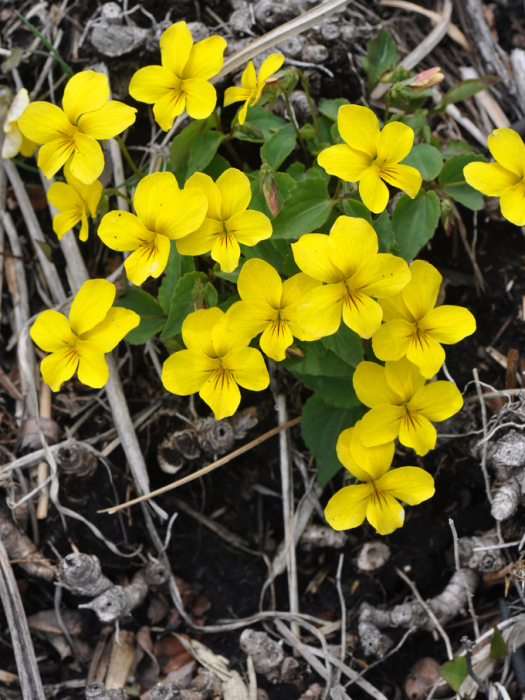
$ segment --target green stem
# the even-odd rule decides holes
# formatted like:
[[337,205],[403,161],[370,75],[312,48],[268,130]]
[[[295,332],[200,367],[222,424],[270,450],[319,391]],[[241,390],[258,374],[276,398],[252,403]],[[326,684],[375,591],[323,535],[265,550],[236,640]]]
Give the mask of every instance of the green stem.
[[244,163],[242,159],[237,152],[231,142],[231,133],[226,136],[217,110],[216,108],[213,113],[214,118],[216,123],[217,129],[224,137],[221,143],[222,143],[233,161],[239,169],[244,170]]
[[298,140],[300,144],[307,164],[311,162],[311,157],[307,149],[306,145],[295,120],[295,117],[289,100],[289,96],[286,90],[281,90],[282,94],[284,98],[287,111],[291,122],[293,126]]
[[332,199],[335,200],[338,198],[339,192],[341,188],[342,183],[341,179],[338,179],[334,193]]
[[62,67],[65,73],[71,78],[74,74],[72,70],[64,60],[52,44],[40,33],[38,29],[21,14],[15,10],[15,14],[20,20],[24,24],[37,36],[52,53],[55,57],[57,61]]
[[385,99],[385,108],[384,123],[386,124],[388,120],[390,107],[390,102],[391,94],[389,90],[386,94]]
[[114,137],[118,144],[126,160],[133,171],[138,178],[141,179],[145,176],[138,170],[129,153],[120,136],[118,135]]
[[301,82],[305,93],[307,98],[312,117],[312,121],[320,144],[321,144],[322,140],[319,124],[311,96],[309,89],[308,81],[307,77],[303,73],[303,72],[297,69],[297,72],[300,77]]
[[117,197],[119,197],[125,200],[131,205],[133,204],[131,199],[125,194],[120,191],[116,188],[106,188],[103,190],[103,194],[109,195],[113,195]]

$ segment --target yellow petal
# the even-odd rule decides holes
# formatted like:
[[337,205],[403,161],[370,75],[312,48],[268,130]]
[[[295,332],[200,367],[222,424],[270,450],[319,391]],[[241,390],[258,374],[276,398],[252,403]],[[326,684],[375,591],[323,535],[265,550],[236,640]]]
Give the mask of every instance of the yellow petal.
[[115,210],[109,212],[103,217],[98,229],[98,234],[101,239],[107,246],[113,250],[122,251],[132,251],[149,242],[154,238],[154,234],[146,228],[140,219],[136,216],[128,212]]
[[418,170],[411,166],[399,164],[397,165],[389,165],[387,164],[380,167],[380,174],[381,178],[391,185],[400,189],[411,198],[415,198],[421,187],[422,182],[422,178]]
[[259,86],[265,83],[268,79],[271,76],[279,70],[283,64],[285,59],[283,55],[275,53],[276,54],[271,54],[264,60],[259,69],[257,79]]
[[250,182],[247,176],[239,170],[235,168],[229,168],[219,176],[216,182],[221,198],[221,209],[220,218],[224,221],[226,221],[239,212],[246,210],[249,205],[251,198],[251,193]]
[[437,434],[433,425],[422,415],[415,411],[409,411],[403,415],[399,431],[399,440],[401,444],[412,448],[418,455],[422,456],[426,455],[429,451],[435,448]]
[[407,156],[412,148],[414,139],[414,132],[412,128],[398,121],[386,124],[382,130],[377,141],[377,159],[381,166],[386,165],[397,164]]
[[217,100],[217,96],[215,88],[208,82],[199,78],[189,78],[184,80],[183,85],[184,92],[186,96],[186,109],[190,117],[197,119],[205,119],[212,113],[215,108]]
[[216,306],[208,309],[200,309],[189,314],[184,321],[182,325],[182,337],[187,348],[198,351],[213,358],[217,357],[212,340],[212,333],[213,329],[224,317],[224,312]]
[[38,146],[38,145],[32,141],[27,138],[22,134],[22,142],[20,148],[20,153],[25,157],[32,157]]
[[351,529],[360,526],[363,522],[366,516],[368,502],[373,492],[373,484],[358,484],[345,487],[338,491],[329,501],[325,509],[325,516],[327,521],[334,530],[342,530]]
[[175,89],[180,85],[180,80],[166,67],[153,65],[155,66],[147,66],[138,70],[132,77],[129,86],[129,93],[135,100],[149,104],[153,104]]
[[219,36],[213,36],[202,40],[193,46],[190,52],[188,60],[181,75],[184,81],[188,78],[197,78],[206,80],[218,74],[222,68],[223,64],[223,55],[227,44],[225,39]]
[[164,131],[168,131],[173,125],[175,118],[181,114],[185,110],[186,97],[185,93],[179,87],[169,91],[154,104],[153,111],[155,120]]
[[146,176],[139,182],[134,197],[133,204],[138,217],[149,231],[161,233],[171,239],[183,236],[199,227],[203,220],[207,206],[207,201],[202,191],[192,189],[182,193],[179,189],[175,176],[169,172],[158,172]]
[[63,109],[69,120],[73,124],[77,124],[78,120],[81,115],[91,111],[100,109],[109,98],[110,94],[108,80],[104,73],[97,73],[91,70],[87,70],[76,74],[67,83],[64,91],[63,100]]
[[344,323],[361,337],[366,339],[372,337],[380,327],[382,318],[382,310],[378,303],[365,294],[357,290],[347,291],[343,298],[342,316]]
[[87,341],[78,341],[77,350],[79,359],[78,366],[78,378],[84,384],[93,388],[100,388],[105,385],[109,377],[109,369],[103,353],[95,342]]
[[264,301],[251,300],[247,301],[236,302],[228,311],[229,325],[230,330],[235,333],[244,333],[252,338],[265,330],[268,325],[273,322],[277,315],[276,311]]
[[211,251],[211,258],[219,263],[222,272],[233,272],[236,268],[238,264],[240,256],[240,247],[234,235],[228,233],[217,235],[214,240]]
[[77,132],[75,135],[75,149],[70,164],[71,171],[74,176],[84,184],[89,185],[93,183],[99,176],[102,172],[104,167],[104,158],[101,147],[95,139],[88,135]]
[[525,190],[523,181],[520,181],[519,183],[503,192],[500,199],[501,213],[506,219],[517,226],[521,226],[525,225]]
[[[71,209],[57,214],[53,219],[53,229],[59,240],[80,221],[85,218],[84,209]],[[87,224],[87,218],[86,220],[86,226]],[[80,237],[81,241],[82,237]]]
[[203,385],[207,380],[219,366],[219,361],[208,357],[198,350],[189,349],[177,352],[171,355],[164,363],[161,378],[163,384],[166,389],[172,393],[180,395],[189,395],[198,392]]
[[286,357],[286,350],[294,341],[293,335],[288,323],[282,320],[274,320],[268,324],[263,333],[260,340],[260,347],[267,356],[276,361],[283,361]]
[[377,154],[377,145],[380,134],[378,119],[371,109],[357,105],[344,105],[339,108],[337,122],[340,135],[347,144],[353,148],[366,154],[373,159]]
[[30,330],[30,335],[34,343],[43,350],[47,352],[55,352],[63,349],[67,347],[74,346],[76,342],[76,337],[71,328],[67,319],[63,314],[53,310],[46,310],[39,315]]
[[381,213],[387,206],[389,198],[389,194],[388,189],[380,177],[380,171],[377,165],[372,165],[363,172],[359,182],[359,193],[364,204],[372,213]]
[[38,166],[43,172],[46,178],[51,179],[72,155],[75,149],[75,140],[67,135],[44,144],[40,149],[38,153]]
[[[1,155],[2,159],[9,159],[15,157],[20,152],[22,144],[23,136],[19,129],[15,126],[13,126],[8,133],[4,133],[4,140],[3,141]],[[6,128],[7,124],[4,124],[4,132]]]
[[92,279],[83,283],[73,300],[69,314],[69,322],[72,329],[77,335],[81,335],[92,329],[99,323],[103,321],[112,305],[115,297],[116,291],[115,285],[103,279]]
[[273,230],[271,222],[267,216],[260,212],[249,210],[239,212],[229,218],[225,223],[227,231],[236,238],[238,242],[248,246],[252,246],[263,240],[270,238],[272,234]]
[[442,280],[442,276],[433,265],[423,261],[418,260],[413,262],[410,268],[411,278],[409,283],[402,292],[402,297],[405,305],[413,316],[415,321],[418,322],[435,306],[440,287]]
[[333,334],[339,329],[341,321],[344,290],[343,283],[338,284],[330,284],[319,287],[310,292],[305,299],[303,304],[298,307],[297,314],[297,322],[306,332],[315,338],[319,338]]
[[255,69],[253,62],[250,60],[247,65],[242,75],[241,80],[242,87],[251,91],[255,90],[257,87],[257,79]]
[[339,216],[330,230],[329,255],[331,260],[336,267],[341,270],[346,278],[352,277],[364,261],[376,255],[378,251],[378,242],[377,235],[373,228],[365,219]]
[[501,196],[505,190],[517,184],[521,180],[520,176],[496,163],[482,163],[474,162],[466,165],[463,171],[466,182],[471,186],[485,195],[490,196]]
[[293,254],[296,263],[301,270],[309,276],[317,280],[331,284],[335,284],[344,280],[344,275],[341,271],[332,261],[330,255],[330,237],[323,234],[307,234],[302,236],[297,242],[291,244]]
[[459,306],[445,305],[437,308],[433,309],[418,322],[418,326],[440,343],[451,344],[456,343],[475,332],[476,328],[476,321],[472,313],[465,308]]
[[367,457],[364,464],[360,465],[353,454],[354,438],[356,431],[354,426],[341,432],[338,438],[336,449],[339,461],[360,481],[371,481],[371,476],[366,467],[368,463]]
[[389,386],[401,399],[403,403],[408,403],[416,393],[425,383],[425,378],[421,375],[417,366],[416,366],[405,357],[396,361],[387,361],[385,364],[385,377]]
[[383,309],[383,320],[386,322],[397,319],[403,319],[411,323],[416,322],[413,316],[406,306],[403,300],[403,291],[393,297],[386,299],[379,299],[378,302]]
[[128,277],[133,284],[139,286],[150,276],[157,278],[163,273],[168,261],[170,250],[170,243],[169,239],[161,234],[157,234],[151,242],[145,243],[135,250],[125,261],[125,268]]
[[234,414],[239,405],[241,397],[239,389],[231,372],[220,367],[213,372],[205,382],[199,392],[200,396],[214,412],[216,420],[220,420]]
[[204,193],[208,201],[208,206],[207,217],[213,219],[222,220],[221,213],[221,192],[210,176],[203,173],[197,172],[192,175],[185,183],[184,189],[191,188],[198,188]]
[[364,405],[371,408],[383,404],[396,404],[401,402],[400,396],[393,391],[387,382],[385,368],[382,366],[373,362],[365,361],[359,363],[353,376],[353,382],[354,388],[359,399]]
[[269,386],[269,375],[262,354],[256,349],[248,347],[239,347],[234,349],[222,358],[223,367],[231,372],[236,382],[244,388],[254,391],[259,391],[263,390]]
[[82,341],[88,341],[98,348],[103,353],[109,352],[114,349],[119,342],[126,336],[128,332],[139,325],[140,321],[140,316],[131,310],[115,307],[111,307],[104,319],[93,328],[82,335],[82,339],[77,346],[80,354]]
[[360,434],[361,426],[361,421],[358,421],[354,427],[341,432],[336,446],[338,457],[342,464],[357,478],[362,481],[370,481],[378,478],[388,470],[392,462],[395,450],[395,443],[392,441],[384,444],[371,447],[366,447],[362,442]]
[[411,338],[406,354],[407,359],[418,367],[420,374],[427,379],[429,379],[436,375],[445,360],[445,352],[441,346],[431,335],[420,329]]
[[404,407],[383,404],[374,407],[363,417],[360,432],[360,436],[363,443],[366,447],[370,447],[387,443],[393,441],[398,437],[401,424],[405,411]]
[[232,350],[240,348],[245,348],[249,345],[250,337],[248,333],[241,331],[235,332],[231,329],[230,324],[229,311],[222,315],[214,325],[211,333],[211,337],[214,350],[214,356],[222,358],[224,366],[228,369],[232,369],[232,365],[224,364],[224,357],[229,354]]
[[411,340],[415,333],[415,324],[409,322],[403,319],[397,319],[388,322],[381,326],[374,335],[372,339],[372,345],[374,353],[379,360],[400,360],[407,352]]
[[45,144],[58,138],[64,139],[64,136],[72,136],[75,130],[62,109],[48,102],[35,102],[28,105],[18,120],[18,126],[24,135],[32,141],[38,144]]
[[176,240],[176,244],[178,252],[184,255],[201,255],[211,251],[216,240],[223,230],[222,223],[214,219],[206,218],[198,230],[182,238]]
[[79,121],[79,126],[82,132],[96,139],[100,140],[112,138],[121,133],[135,122],[136,109],[118,101],[111,100],[107,102],[98,110],[82,115]]
[[370,498],[367,504],[366,518],[375,529],[379,535],[386,535],[403,526],[405,514],[402,506],[392,495],[387,492],[383,492],[376,489]]
[[71,210],[81,210],[84,206],[84,202],[78,192],[69,184],[61,182],[53,182],[49,188],[47,195],[48,200],[54,207],[60,211]]
[[448,381],[438,381],[429,384],[419,389],[414,395],[408,406],[409,411],[416,411],[431,421],[438,422],[445,420],[459,411],[463,405],[463,398],[458,388]]
[[[250,89],[239,87],[234,86],[226,89],[224,97],[224,108],[236,102],[241,101],[246,101],[250,99],[252,92]],[[239,123],[244,123],[239,120]]]
[[312,278],[304,273],[298,273],[283,282],[281,304],[282,308],[288,311],[288,307],[296,305],[303,301],[307,294],[314,289],[320,286],[321,282]]
[[189,59],[191,50],[193,46],[193,40],[190,32],[187,26],[186,22],[179,22],[174,24],[163,32],[160,39],[160,45],[162,65],[174,73],[177,77],[181,78],[185,67]]
[[370,167],[371,159],[369,155],[360,151],[351,148],[345,144],[337,144],[323,150],[318,156],[318,162],[320,166],[324,168],[327,173],[338,177],[347,182],[355,182],[359,181],[365,171]]
[[518,133],[512,129],[508,128],[501,128],[493,130],[493,134],[488,136],[488,147],[492,155],[498,163],[506,169],[518,175],[520,179],[524,177],[525,157],[525,145],[522,139]]
[[85,207],[82,212],[81,221],[81,226],[79,236],[79,240],[83,242],[87,241],[89,233],[88,222],[87,215]]
[[350,287],[358,290],[367,295],[382,298],[397,295],[410,281],[411,275],[407,264],[402,258],[389,254],[377,254],[362,263],[357,272],[348,281]]
[[237,289],[240,296],[243,301],[253,301],[251,300],[263,301],[273,309],[279,309],[281,305],[282,290],[283,286],[280,276],[272,266],[263,260],[257,258],[253,258],[245,263],[240,272],[237,283]]
[[416,505],[432,497],[435,492],[434,479],[430,474],[423,469],[416,467],[402,467],[400,468],[391,470],[384,474],[376,483],[376,488],[384,492],[388,492],[395,498],[405,502],[409,505]]
[[78,365],[78,356],[75,347],[66,347],[49,355],[42,360],[40,367],[44,381],[54,392],[59,391],[62,383],[70,379],[73,375]]

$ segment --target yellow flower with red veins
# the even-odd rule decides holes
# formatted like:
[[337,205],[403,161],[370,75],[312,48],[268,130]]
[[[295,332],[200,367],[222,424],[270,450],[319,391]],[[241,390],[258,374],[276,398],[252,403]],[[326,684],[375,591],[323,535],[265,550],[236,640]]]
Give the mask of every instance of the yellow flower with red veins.
[[425,379],[414,364],[404,358],[397,361],[387,361],[384,367],[372,362],[364,361],[357,366],[353,378],[354,389],[360,401],[371,409],[366,413],[361,422],[360,437],[366,448],[389,442],[398,437],[401,444],[413,448],[418,455],[424,455],[435,447],[437,434],[432,422],[440,422],[454,415],[463,405],[463,399],[457,387],[447,381],[438,381],[425,385]]
[[38,145],[24,136],[18,126],[18,120],[30,102],[27,89],[23,88],[18,91],[8,109],[3,127],[4,135],[4,140],[2,146],[2,158],[6,159],[15,157],[20,152],[23,156],[28,157],[32,156]]
[[200,255],[210,252],[212,259],[219,263],[222,272],[233,272],[237,267],[241,252],[239,244],[253,246],[272,235],[272,226],[268,217],[262,212],[247,210],[252,194],[248,177],[238,169],[230,168],[220,175],[215,184],[210,176],[197,172],[186,181],[185,188],[198,188],[206,195],[208,202],[206,217],[199,229],[177,242],[178,252],[185,255]]
[[305,298],[298,310],[298,324],[315,339],[330,335],[338,330],[342,318],[344,323],[363,338],[369,338],[379,329],[383,314],[381,307],[372,297],[385,298],[398,294],[411,279],[407,263],[400,258],[390,254],[379,254],[377,235],[371,225],[364,219],[340,216],[335,222],[329,234],[307,234],[291,245],[296,264],[305,274],[325,284],[312,290]]
[[234,332],[245,333],[251,338],[262,332],[259,345],[267,356],[277,361],[285,360],[285,351],[293,342],[294,336],[301,340],[309,341],[314,339],[301,328],[297,322],[297,307],[307,293],[322,284],[302,272],[283,282],[275,269],[265,261],[255,258],[246,261],[240,271],[237,283],[237,289],[242,301],[235,303],[228,311],[230,329]]
[[119,251],[134,251],[124,262],[127,275],[131,282],[139,287],[149,276],[157,278],[162,274],[168,261],[170,250],[170,241],[180,238],[199,228],[205,218],[207,207],[207,198],[198,188],[179,189],[175,176],[169,172],[158,172],[144,177],[137,186],[133,201],[136,215],[123,211],[111,211],[104,216],[98,229],[98,235],[109,248]]
[[343,431],[339,438],[337,448],[339,458],[347,469],[359,480],[365,482],[344,487],[331,498],[325,509],[325,516],[329,524],[336,530],[343,530],[358,527],[367,519],[380,535],[389,534],[404,524],[405,511],[398,501],[406,502],[410,506],[418,504],[432,497],[435,491],[433,477],[420,467],[403,467],[391,470],[390,468],[394,453],[394,444],[390,443],[370,448],[363,445],[359,437],[361,421],[353,428]]
[[255,105],[261,96],[262,91],[270,77],[280,69],[284,61],[284,56],[280,54],[272,54],[263,61],[256,76],[253,61],[249,62],[241,77],[241,87],[234,86],[226,89],[224,99],[224,107],[228,106],[236,102],[241,101],[245,102],[239,113],[238,118],[239,124],[244,124],[246,117],[248,107]]
[[62,101],[63,109],[51,103],[42,101],[33,102],[28,105],[19,119],[18,124],[21,131],[28,139],[42,145],[38,155],[38,164],[47,179],[51,179],[64,164],[70,160],[71,173],[83,183],[88,185],[94,182],[102,172],[104,165],[104,157],[99,141],[111,138],[119,134],[135,122],[136,109],[117,101],[109,100],[110,93],[107,77],[103,74],[89,70],[74,75],[66,85]]
[[81,221],[80,240],[85,242],[88,237],[88,216],[95,218],[97,210],[103,191],[103,184],[98,179],[90,185],[86,185],[73,176],[68,163],[64,167],[64,172],[66,183],[60,182],[52,183],[47,194],[48,201],[60,212],[53,217],[53,229],[59,239]]
[[410,267],[411,279],[407,286],[397,296],[379,301],[383,311],[383,318],[385,322],[373,336],[372,344],[375,355],[381,360],[398,360],[405,356],[418,367],[421,374],[428,379],[434,376],[440,369],[445,359],[445,352],[440,343],[454,344],[475,332],[476,324],[474,316],[467,309],[458,306],[446,305],[434,308],[442,281],[442,277],[435,267],[425,261],[415,260]]
[[386,124],[380,131],[378,119],[372,110],[358,105],[344,105],[339,108],[337,122],[339,132],[345,143],[332,146],[318,154],[318,162],[328,173],[349,182],[359,182],[359,193],[364,204],[372,213],[380,213],[386,208],[389,198],[389,192],[385,182],[400,189],[413,199],[421,188],[422,178],[417,169],[400,163],[409,153],[413,146],[414,132],[409,126],[397,121]]
[[217,98],[215,89],[208,80],[219,73],[223,64],[223,54],[227,43],[220,35],[207,38],[194,45],[190,31],[185,22],[178,22],[164,31],[160,39],[161,65],[149,66],[140,69],[133,75],[129,87],[129,94],[138,101],[154,105],[153,110],[156,121],[164,131],[169,131],[176,117],[186,109],[189,116],[195,119],[206,119],[215,108]]
[[245,334],[234,333],[229,330],[227,315],[217,307],[201,309],[188,315],[182,325],[182,336],[187,349],[176,352],[163,363],[162,381],[165,388],[174,394],[189,395],[197,392],[213,411],[217,420],[233,415],[238,408],[241,398],[239,385],[253,391],[261,391],[269,386],[269,376],[262,354],[256,349],[248,347],[249,337]]
[[509,128],[498,128],[488,138],[488,148],[496,163],[484,163],[474,162],[466,165],[463,172],[467,183],[487,196],[500,197],[501,214],[513,224],[520,226],[525,225],[525,144],[517,132]]
[[139,325],[140,317],[134,311],[112,307],[116,291],[115,285],[103,279],[94,279],[84,283],[72,302],[68,318],[55,310],[48,310],[41,313],[30,329],[31,338],[42,350],[51,353],[41,361],[41,370],[44,381],[54,391],[58,391],[62,383],[70,379],[78,367],[78,377],[81,382],[93,388],[102,388],[108,380],[109,372],[104,354],[113,350],[129,331]]

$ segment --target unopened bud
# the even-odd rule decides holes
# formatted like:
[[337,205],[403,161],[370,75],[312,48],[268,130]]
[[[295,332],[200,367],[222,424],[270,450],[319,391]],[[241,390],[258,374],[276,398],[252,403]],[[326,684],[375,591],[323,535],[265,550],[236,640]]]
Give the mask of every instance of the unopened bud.
[[440,219],[446,235],[449,236],[451,233],[454,220],[454,214],[451,204],[444,200],[440,200]]
[[279,211],[279,207],[277,185],[275,175],[271,167],[264,163],[263,163],[259,174],[260,188],[272,216],[276,216]]
[[407,83],[408,86],[417,91],[422,91],[433,87],[441,83],[445,77],[441,71],[440,67],[434,67],[418,73],[411,81]]

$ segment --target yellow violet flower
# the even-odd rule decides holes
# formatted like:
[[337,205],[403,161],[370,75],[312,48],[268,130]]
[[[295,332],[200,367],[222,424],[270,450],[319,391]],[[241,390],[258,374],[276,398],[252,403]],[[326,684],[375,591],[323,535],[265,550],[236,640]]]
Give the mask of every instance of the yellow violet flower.
[[238,115],[238,122],[242,125],[245,121],[248,107],[255,105],[259,99],[268,79],[281,68],[285,57],[280,54],[271,54],[262,63],[256,76],[254,64],[250,60],[241,77],[241,83],[242,87],[231,87],[226,89],[224,99],[224,107],[228,106],[236,102],[241,101],[245,102]]
[[330,500],[325,510],[325,516],[329,524],[336,530],[350,529],[360,526],[366,518],[381,536],[389,534],[404,524],[405,511],[398,501],[406,502],[409,506],[416,505],[432,497],[435,491],[433,477],[423,469],[416,467],[403,467],[389,470],[394,454],[394,442],[366,449],[358,436],[360,422],[353,428],[343,431],[339,438],[337,447],[339,460],[356,478],[366,483],[347,486],[338,491]]
[[363,202],[371,212],[380,213],[386,208],[389,198],[389,192],[385,182],[400,189],[412,198],[416,196],[421,186],[422,178],[417,169],[400,163],[409,153],[413,145],[414,133],[411,128],[400,122],[390,122],[380,131],[378,119],[372,110],[358,105],[344,105],[339,108],[337,122],[339,133],[346,144],[337,144],[326,149],[318,155],[318,162],[328,173],[349,182],[359,182],[359,193]]
[[197,392],[213,411],[217,420],[233,415],[239,406],[241,397],[238,385],[253,391],[261,391],[269,386],[269,375],[262,355],[258,350],[248,347],[249,339],[248,335],[232,333],[228,328],[228,318],[220,308],[214,307],[209,309],[201,309],[188,315],[182,325],[182,336],[187,349],[176,352],[164,362],[162,374],[163,385],[170,392],[181,395],[189,395]]
[[109,373],[104,354],[113,350],[129,331],[139,325],[140,317],[134,311],[112,307],[116,291],[115,285],[103,279],[95,279],[84,282],[72,303],[68,318],[55,310],[48,310],[41,313],[30,330],[31,339],[43,350],[51,353],[41,361],[41,370],[44,381],[54,391],[58,391],[62,383],[70,379],[78,367],[78,377],[81,382],[93,388],[102,388],[107,381]]
[[179,253],[187,255],[200,255],[210,252],[212,259],[219,263],[222,272],[233,272],[238,264],[241,252],[239,243],[249,246],[254,246],[262,240],[270,237],[272,233],[272,226],[268,217],[260,212],[247,210],[252,194],[248,177],[238,169],[230,168],[220,175],[215,184],[210,176],[202,173],[196,173],[187,180],[185,188],[198,188],[206,195],[208,202],[208,211],[200,228],[176,243]]
[[2,158],[6,159],[15,157],[20,152],[24,157],[31,157],[37,148],[37,144],[25,137],[20,130],[18,126],[18,120],[30,102],[27,89],[21,88],[15,96],[8,109],[3,127],[4,133],[4,139],[2,147]]
[[207,81],[219,73],[223,64],[223,54],[226,47],[226,40],[219,36],[212,36],[194,44],[186,22],[178,22],[164,31],[160,39],[161,65],[149,66],[140,69],[133,75],[129,87],[129,94],[138,101],[154,105],[153,110],[156,121],[165,132],[172,127],[175,118],[186,109],[190,117],[197,119],[207,118],[215,108],[217,98],[215,88]]
[[487,196],[500,197],[501,214],[513,224],[520,226],[525,225],[525,144],[517,132],[509,128],[498,128],[488,138],[488,148],[496,162],[492,163],[484,163],[474,162],[466,165],[463,172],[467,183]]
[[441,274],[431,264],[417,259],[410,267],[411,279],[407,286],[396,296],[379,302],[383,309],[383,318],[385,322],[373,336],[372,344],[375,355],[381,360],[398,360],[405,356],[418,367],[421,374],[428,379],[434,376],[440,369],[445,359],[445,353],[440,343],[454,344],[476,331],[476,320],[469,310],[458,306],[444,305],[434,309],[442,280]]
[[98,141],[111,138],[119,134],[135,122],[136,109],[117,101],[109,100],[110,94],[107,77],[103,74],[88,70],[74,75],[66,85],[63,97],[63,109],[49,102],[39,101],[29,104],[18,121],[19,128],[26,137],[38,144],[43,144],[38,155],[38,165],[49,180],[65,163],[70,161],[71,173],[83,183],[88,185],[94,182],[102,172],[104,165],[104,156]]
[[371,409],[363,418],[359,436],[366,447],[383,444],[398,437],[401,444],[413,448],[418,455],[424,455],[435,446],[437,434],[432,422],[439,422],[448,418],[460,410],[463,404],[463,399],[457,387],[447,381],[438,381],[425,385],[425,379],[414,364],[404,358],[397,361],[387,361],[384,367],[372,362],[364,361],[357,366],[353,378],[354,387],[359,400]]
[[169,172],[157,172],[144,177],[137,186],[133,201],[136,215],[128,212],[115,210],[107,213],[103,218],[98,229],[98,235],[109,248],[119,251],[134,251],[125,261],[125,267],[128,278],[138,287],[150,276],[158,278],[165,269],[170,254],[170,241],[185,236],[199,228],[203,221],[207,210],[207,199],[201,191],[195,188],[180,190],[175,176]]
[[103,191],[103,185],[98,179],[90,185],[86,185],[72,175],[69,164],[64,165],[64,172],[66,183],[60,182],[51,183],[47,196],[49,202],[60,211],[53,217],[53,229],[59,239],[79,222],[81,222],[80,241],[86,241],[88,237],[88,216],[95,218],[97,210]]
[[333,334],[338,330],[342,318],[344,323],[363,338],[369,338],[379,329],[383,314],[381,307],[372,297],[385,298],[397,295],[410,280],[409,268],[405,261],[391,254],[378,254],[378,238],[372,226],[365,219],[340,216],[335,222],[329,234],[307,234],[291,245],[296,264],[307,275],[326,284],[312,290],[304,299],[304,303],[298,308],[298,324],[315,339]]
[[322,283],[302,273],[297,274],[283,283],[277,271],[264,260],[254,258],[245,262],[239,274],[237,285],[237,289],[242,301],[236,303],[228,310],[229,326],[232,331],[245,333],[251,338],[262,332],[259,345],[267,356],[277,361],[285,360],[285,351],[293,342],[294,336],[301,340],[314,340],[312,336],[304,332],[297,322],[297,309],[304,296]]

